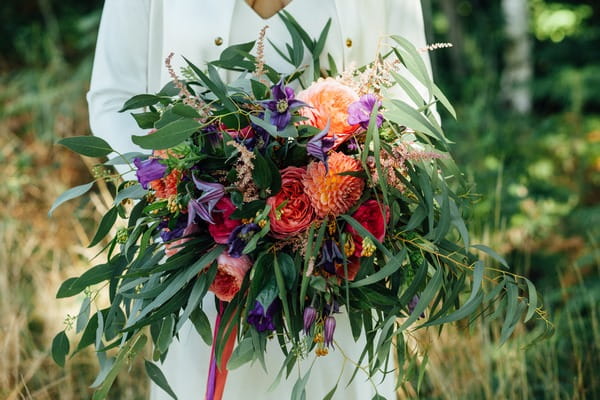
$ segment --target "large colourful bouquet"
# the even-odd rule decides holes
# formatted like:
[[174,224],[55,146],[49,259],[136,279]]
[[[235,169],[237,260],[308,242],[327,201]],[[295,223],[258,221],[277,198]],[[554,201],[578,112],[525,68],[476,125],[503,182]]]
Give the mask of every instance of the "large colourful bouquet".
[[[101,366],[94,399],[104,398],[118,371],[132,355],[139,354],[150,336],[153,361],[162,360],[182,325],[189,319],[213,351],[206,398],[220,398],[227,369],[263,358],[267,340],[278,340],[285,359],[281,374],[289,375],[293,365],[307,358],[326,356],[336,341],[336,321],[348,317],[354,339],[364,334],[366,345],[358,362],[363,373],[395,370],[391,354],[397,354],[399,369],[412,354],[403,337],[411,326],[428,327],[480,315],[504,315],[502,342],[508,338],[521,318],[527,321],[539,311],[534,287],[527,279],[511,274],[502,258],[485,246],[471,244],[463,217],[469,191],[447,150],[449,146],[431,106],[441,104],[451,113],[455,112],[429,76],[418,50],[401,37],[391,37],[392,46],[367,66],[338,74],[332,61],[327,72],[319,65],[326,29],[319,40],[312,40],[289,16],[285,19],[293,39],[286,51],[279,52],[298,68],[290,75],[277,73],[262,60],[262,38],[255,58],[250,52],[255,42],[229,47],[204,71],[189,62],[180,79],[166,60],[173,81],[158,93],[137,95],[125,103],[122,111],[144,109],[132,115],[148,135],[133,136],[133,142],[149,153],[120,154],[103,164],[136,171],[136,179],[119,182],[113,174],[102,173],[97,177],[115,184],[114,206],[103,216],[91,245],[105,241],[107,261],[63,283],[57,297],[85,294],[75,330],[82,333],[75,351],[94,345]],[[98,137],[71,137],[59,143],[86,156],[105,157],[115,150]],[[69,338],[61,331],[53,342],[53,358],[62,365],[69,350]],[[100,284],[108,289],[110,304],[91,313],[97,291],[91,290]],[[204,296],[217,297],[218,319],[210,322],[202,307]],[[172,392],[157,365],[146,360],[147,374],[168,392]],[[71,189],[57,200],[56,206],[91,189],[92,183]],[[240,71],[241,77],[229,85],[222,80],[219,69]],[[500,267],[487,267],[471,250],[485,251]],[[410,72],[429,95],[423,98],[400,67]],[[294,388],[293,398],[300,398],[309,375],[303,375]],[[391,90],[402,91],[415,105],[385,96]],[[305,49],[311,52],[314,63],[305,72],[301,63]]]

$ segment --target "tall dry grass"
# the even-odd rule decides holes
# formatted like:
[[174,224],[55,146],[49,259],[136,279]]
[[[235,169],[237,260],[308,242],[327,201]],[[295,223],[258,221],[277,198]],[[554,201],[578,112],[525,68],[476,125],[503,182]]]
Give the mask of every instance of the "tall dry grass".
[[[79,299],[56,300],[55,294],[61,282],[68,277],[79,275],[90,266],[89,261],[97,250],[86,247],[103,207],[102,193],[96,194],[93,201],[87,202],[74,201],[61,207],[49,219],[47,212],[55,198],[67,188],[90,180],[89,167],[93,160],[86,165],[79,157],[60,147],[53,144],[53,138],[88,132],[84,96],[85,80],[76,77],[65,86],[52,89],[46,98],[41,92],[36,99],[32,93],[21,99],[33,107],[21,109],[7,93],[15,93],[24,88],[18,84],[33,78],[28,76],[26,80],[0,84],[2,116],[0,120],[0,176],[5,178],[0,190],[0,301],[0,399],[60,399],[71,400],[89,398],[91,391],[88,386],[98,372],[93,351],[85,351],[70,360],[63,370],[52,361],[49,351],[52,337],[64,327],[65,317],[78,314]],[[111,393],[111,398],[128,399],[142,399],[147,397],[147,382],[142,372],[142,366],[138,362],[132,365],[131,375],[122,374]],[[42,108],[37,108],[36,103],[48,100]],[[61,98],[66,92],[77,97]]]

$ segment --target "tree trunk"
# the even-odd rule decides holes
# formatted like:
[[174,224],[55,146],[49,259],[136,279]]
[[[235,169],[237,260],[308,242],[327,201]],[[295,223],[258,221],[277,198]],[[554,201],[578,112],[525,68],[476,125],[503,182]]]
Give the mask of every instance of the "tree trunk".
[[527,0],[502,0],[502,10],[505,21],[504,29],[506,37],[507,43],[504,55],[504,68],[501,79],[501,96],[509,105],[514,110],[521,113],[526,113],[530,112],[532,103],[531,94],[532,63],[531,50],[531,40],[529,34],[529,12]]

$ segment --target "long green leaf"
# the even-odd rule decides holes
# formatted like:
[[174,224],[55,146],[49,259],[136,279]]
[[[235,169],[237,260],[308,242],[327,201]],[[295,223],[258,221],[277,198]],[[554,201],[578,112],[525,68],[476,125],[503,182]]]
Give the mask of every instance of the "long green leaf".
[[105,399],[111,387],[119,372],[127,360],[129,360],[130,356],[138,354],[144,347],[147,341],[147,337],[142,334],[137,339],[133,339],[120,350],[113,364],[112,365],[108,374],[99,388],[93,395],[93,400],[100,400]]
[[204,255],[199,260],[184,271],[180,273],[174,279],[170,281],[166,288],[159,293],[154,300],[144,307],[140,313],[132,318],[129,319],[125,328],[133,327],[135,322],[139,321],[149,313],[164,304],[176,294],[195,276],[204,268],[212,263],[224,250],[224,246],[220,245]]
[[58,197],[53,204],[48,212],[48,216],[51,216],[54,210],[65,202],[81,196],[89,191],[93,187],[94,181],[86,184],[80,185],[67,190]]
[[177,400],[177,396],[169,385],[164,375],[158,366],[153,363],[149,361],[145,360],[145,369],[148,376],[154,383],[162,389],[174,399]]
[[201,127],[200,123],[193,119],[181,119],[172,122],[159,129],[155,132],[151,134],[140,136],[132,135],[132,141],[136,144],[144,149],[149,149],[153,150],[166,149],[174,147],[190,137],[195,132]]
[[424,290],[421,294],[418,302],[410,316],[406,319],[399,329],[401,331],[409,327],[412,323],[416,321],[425,310],[431,301],[438,292],[442,285],[443,281],[443,273],[441,268],[438,268]]
[[88,248],[94,246],[100,242],[109,232],[112,227],[116,221],[118,215],[118,211],[116,207],[113,207],[103,216],[94,237],[88,246]]
[[482,251],[497,261],[503,266],[509,270],[509,266],[505,259],[488,246],[481,244],[475,244],[470,247],[475,248],[481,251]]
[[147,190],[143,189],[143,187],[139,184],[134,184],[123,189],[118,192],[113,202],[114,205],[118,205],[120,203],[124,200],[129,199],[140,199],[147,194]]
[[161,353],[165,353],[173,339],[173,330],[175,322],[175,318],[173,314],[171,314],[164,319],[160,330],[157,342],[157,350]]
[[401,251],[401,252],[395,255],[391,260],[387,262],[385,266],[378,271],[373,274],[366,277],[358,281],[352,282],[348,285],[352,288],[356,288],[372,284],[388,277],[397,271],[402,265],[406,257],[407,253],[406,246]]
[[535,313],[537,306],[537,292],[535,287],[531,281],[527,278],[523,278],[527,284],[528,290],[528,310],[526,315],[524,319],[524,323],[528,321],[532,318]]

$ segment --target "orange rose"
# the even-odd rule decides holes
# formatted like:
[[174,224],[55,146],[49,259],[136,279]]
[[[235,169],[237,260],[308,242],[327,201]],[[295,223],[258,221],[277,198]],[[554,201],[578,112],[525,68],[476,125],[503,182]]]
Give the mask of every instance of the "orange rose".
[[277,195],[268,198],[267,202],[271,207],[269,215],[272,235],[277,238],[282,238],[290,236],[305,230],[315,218],[315,213],[310,201],[304,190],[303,180],[306,174],[305,168],[292,167],[288,167],[281,171],[282,184],[281,189]]
[[298,94],[297,99],[303,101],[312,107],[304,107],[299,110],[302,115],[309,119],[305,123],[320,129],[324,129],[330,119],[330,128],[327,136],[336,138],[334,149],[355,133],[360,126],[359,124],[353,125],[348,124],[348,109],[349,105],[358,101],[359,97],[353,89],[331,78],[317,80],[308,88]]
[[230,302],[240,289],[245,275],[250,268],[252,263],[249,257],[245,255],[238,258],[231,257],[225,250],[217,259],[218,268],[217,273],[209,289],[209,290],[213,292],[220,301]]

